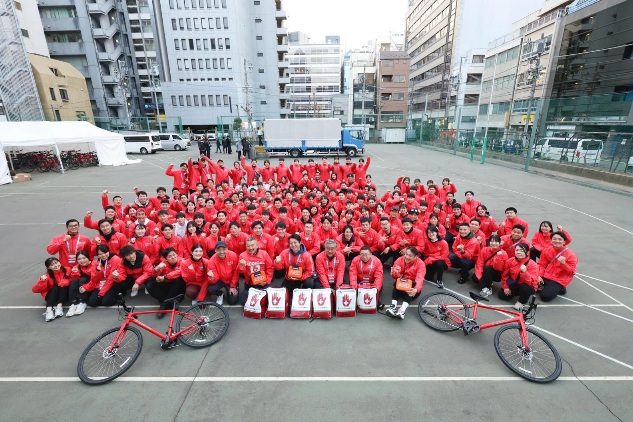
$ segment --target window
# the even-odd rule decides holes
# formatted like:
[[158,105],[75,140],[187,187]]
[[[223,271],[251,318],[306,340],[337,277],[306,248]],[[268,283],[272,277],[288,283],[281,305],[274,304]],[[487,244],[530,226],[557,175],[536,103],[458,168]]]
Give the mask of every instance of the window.
[[187,30],[191,30],[192,28],[192,19],[190,18],[186,18],[186,22]]
[[175,19],[171,19],[172,24],[172,28],[173,30],[177,30],[178,29],[177,20]]
[[174,9],[174,0],[169,0],[169,5],[170,9]]
[[200,19],[201,27],[203,29],[207,29],[207,19],[203,18]]
[[199,28],[199,19],[197,18],[195,18],[193,19],[194,29],[198,30]]
[[221,0],[222,8],[227,8],[227,4],[226,0]]
[[222,28],[221,23],[221,18],[217,17],[219,18],[214,19],[216,20],[216,24],[215,26],[217,29],[221,29]]
[[227,95],[223,95],[224,105],[227,106],[229,105],[229,96]]
[[54,110],[56,121],[60,121],[62,120],[61,117],[60,111],[57,109],[55,110]]
[[216,104],[217,106],[221,106],[222,105],[221,100],[221,96],[219,95],[214,96],[216,97]]
[[203,59],[198,59],[198,67],[199,69],[203,69]]
[[193,98],[193,103],[195,107],[199,106],[199,97],[198,95],[194,95]]
[[624,49],[622,60],[627,60],[632,58],[633,56],[633,42],[631,42],[626,45]]
[[230,40],[229,38],[225,38],[224,40],[225,48],[228,50],[230,50]]
[[174,46],[175,50],[180,50],[180,43],[178,39],[174,39]]
[[187,40],[185,39],[181,39],[181,44],[182,50],[187,50]]
[[258,71],[258,73],[264,73],[264,69],[263,68],[259,68]]
[[267,101],[263,100],[261,101],[260,102],[261,105],[266,105],[267,103]]
[[57,101],[56,100],[55,92],[53,88],[49,88],[50,96],[51,94],[51,98],[53,101]]
[[198,50],[202,50],[202,44],[201,39],[196,39],[196,49]]
[[176,0],[177,2],[177,9],[182,9],[182,0]]
[[259,88],[262,89],[266,89],[266,86],[264,85],[260,85]]
[[177,97],[173,95],[171,97],[172,106],[177,106]]
[[179,18],[179,26],[180,30],[184,30],[185,29],[184,18]]
[[189,39],[189,48],[190,50],[194,50],[194,41],[193,39]]
[[382,63],[383,61],[383,66],[388,67],[393,67],[394,62],[392,61],[394,60],[383,60]]
[[255,23],[261,23],[262,21],[262,19],[260,18],[255,18]]
[[231,58],[228,58],[226,59],[227,69],[232,69],[232,60]]
[[220,58],[219,60],[220,66],[221,69],[225,69],[225,60],[224,58]]
[[209,29],[213,29],[214,28],[213,23],[213,18],[208,18],[208,23]]
[[394,75],[393,78],[393,82],[397,83],[401,83],[405,82],[405,76],[403,75]]
[[207,103],[206,105],[206,98],[208,98],[204,95],[202,95],[201,94],[200,99],[201,106],[206,107]]
[[484,63],[484,55],[473,55],[472,58],[472,63]]
[[383,123],[400,123],[404,121],[404,113],[401,111],[385,111],[380,114],[380,121]]
[[25,38],[29,38],[29,34],[27,30],[23,29],[21,29],[22,36],[27,37]]
[[224,48],[223,45],[223,40],[222,38],[218,38],[217,41],[218,45],[218,49],[221,50]]
[[182,59],[177,59],[177,68],[178,70],[182,70]]
[[229,27],[228,23],[228,19],[229,18],[225,17],[223,19],[223,25],[224,29],[228,29]]
[[214,104],[213,99],[213,95],[208,95],[208,98],[209,106],[213,106]]
[[260,35],[258,35],[257,37],[256,35],[256,40],[261,40],[264,38]]
[[204,50],[208,50],[209,48],[209,46],[208,39],[203,39],[203,42]]
[[187,106],[191,106],[192,104],[191,97],[190,95],[186,95],[186,104]]
[[479,106],[479,110],[478,114],[481,115],[487,115],[488,113],[488,104],[482,104]]
[[205,8],[205,0],[199,0],[199,7],[201,8]]
[[404,93],[394,93],[393,95],[392,93],[391,100],[394,101],[403,101],[404,99]]
[[254,0],[254,5],[260,5],[260,1],[258,0]]
[[264,57],[263,52],[258,52],[257,55],[257,57],[263,57],[263,55]]
[[214,0],[214,4],[215,8],[219,8],[220,7],[219,4],[219,0]]
[[211,69],[211,60],[207,58],[206,60],[205,58],[206,69]]
[[184,7],[185,9],[189,9],[190,4],[190,0],[184,0]]
[[194,70],[196,69],[196,61],[195,59],[191,59],[191,69]]
[[213,38],[211,39],[210,40],[211,46],[211,50],[216,50],[216,42],[214,38]]
[[196,9],[197,7],[197,1],[199,0],[191,0],[191,5],[192,9]]
[[218,59],[215,58],[211,60],[213,60],[213,69],[218,69]]

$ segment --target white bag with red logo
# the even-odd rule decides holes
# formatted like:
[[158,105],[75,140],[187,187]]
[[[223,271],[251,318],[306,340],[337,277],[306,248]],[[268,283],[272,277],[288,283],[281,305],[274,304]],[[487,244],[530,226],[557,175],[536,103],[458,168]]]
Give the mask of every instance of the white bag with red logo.
[[265,317],[275,319],[282,319],[286,317],[288,310],[288,292],[286,288],[268,288],[267,291],[268,306],[265,312]]
[[360,287],[358,290],[357,304],[359,313],[367,313],[372,314],[377,312],[377,288],[367,288]]
[[354,317],[356,314],[356,290],[349,288],[340,288],[336,290],[336,317]]
[[327,319],[331,319],[332,315],[333,303],[333,298],[334,300],[332,289],[328,288],[323,288],[321,289],[314,289],[312,292],[312,305],[313,309],[312,316],[314,318]]
[[304,289],[293,289],[293,296],[290,313],[290,318],[305,319],[310,319],[312,312],[312,289],[308,288]]
[[257,319],[262,319],[266,311],[267,305],[267,295],[265,290],[250,288],[247,300],[244,305],[244,311],[243,313],[244,317],[252,318]]

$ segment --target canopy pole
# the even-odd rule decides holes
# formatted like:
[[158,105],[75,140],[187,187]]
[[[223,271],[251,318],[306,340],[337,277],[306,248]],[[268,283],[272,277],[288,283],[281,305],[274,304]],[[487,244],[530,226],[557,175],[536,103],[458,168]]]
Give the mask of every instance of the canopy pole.
[[61,158],[59,149],[57,144],[54,144],[56,152],[57,157],[59,162],[60,168],[62,174],[65,174],[63,163]]

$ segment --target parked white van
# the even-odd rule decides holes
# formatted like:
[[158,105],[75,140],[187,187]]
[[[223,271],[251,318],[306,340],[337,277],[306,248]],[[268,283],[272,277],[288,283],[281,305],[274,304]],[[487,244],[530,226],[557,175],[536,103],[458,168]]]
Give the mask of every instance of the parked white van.
[[184,139],[179,135],[175,133],[163,133],[159,134],[153,134],[158,135],[161,142],[162,148],[165,150],[174,150],[179,151],[188,149],[191,145],[191,143],[188,139]]
[[544,159],[555,160],[585,164],[596,164],[600,163],[602,153],[604,148],[604,144],[602,140],[592,139],[558,138],[543,138],[537,142],[535,150],[535,156]]
[[126,147],[126,153],[137,153],[146,154],[150,153],[154,154],[158,150],[162,149],[161,142],[158,135],[154,135],[146,133],[144,134],[124,134],[125,143]]

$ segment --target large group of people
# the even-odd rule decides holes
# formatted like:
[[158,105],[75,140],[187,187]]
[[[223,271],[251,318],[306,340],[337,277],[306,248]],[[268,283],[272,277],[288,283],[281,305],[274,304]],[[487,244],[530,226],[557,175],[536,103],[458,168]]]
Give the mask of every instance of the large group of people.
[[288,166],[281,157],[275,167],[266,159],[261,167],[256,159],[247,164],[245,156],[228,168],[221,159],[214,160],[203,154],[176,167],[170,164],[165,173],[174,180],[170,191],[160,186],[153,196],[135,186],[132,203],[103,191],[101,199],[103,214],[95,221],[93,211],[86,212],[82,221],[85,229],[97,231],[88,236],[79,233],[80,223],[76,218],[66,221],[66,232],[52,239],[47,248],[46,271],[31,289],[46,299],[45,321],[51,321],[64,315],[63,306],[69,304],[66,316],[80,315],[89,307],[115,305],[118,295],[146,291],[164,309],[165,300],[184,293],[194,303],[207,300],[230,304],[245,303],[250,287],[261,289],[281,285],[292,295],[293,288],[376,288],[379,302],[387,270],[394,280],[390,301],[385,300],[386,314],[403,320],[408,305],[420,295],[425,281],[444,288],[444,274],[451,268],[458,272],[457,284],[474,283],[484,298],[491,295],[496,281],[499,299],[516,301],[517,310],[537,291],[542,301],[550,301],[565,292],[576,271],[577,257],[568,246],[572,236],[561,227],[544,220],[529,242],[529,225],[512,205],[505,209],[505,217],[498,223],[472,191],[465,191],[462,202],[456,201],[457,187],[446,177],[439,183],[400,176],[393,187],[380,196],[368,171],[371,161],[334,158],[332,164],[327,157],[302,164],[297,158]]

